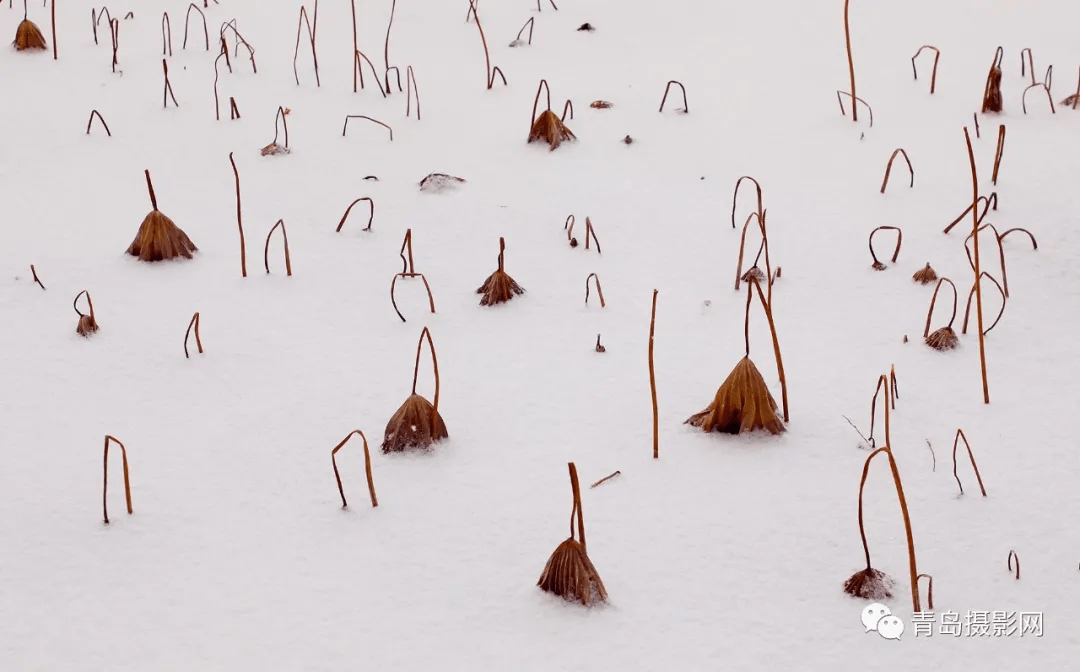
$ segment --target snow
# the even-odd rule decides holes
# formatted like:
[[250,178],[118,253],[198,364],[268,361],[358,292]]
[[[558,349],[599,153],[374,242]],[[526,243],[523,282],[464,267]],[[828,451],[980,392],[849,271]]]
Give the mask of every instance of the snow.
[[[415,69],[423,120],[405,117],[405,93],[350,86],[351,16],[346,2],[319,6],[317,89],[305,37],[292,75],[298,4],[224,0],[206,9],[210,37],[231,18],[256,51],[257,75],[241,53],[220,76],[221,121],[214,121],[214,68],[195,13],[185,51],[182,1],[112,5],[121,30],[116,74],[104,21],[95,47],[84,1],[57,3],[58,55],[0,50],[2,372],[0,502],[0,670],[471,669],[553,670],[993,668],[1068,669],[1080,648],[1077,457],[1071,424],[1078,275],[1075,263],[1080,113],[1029,95],[1022,114],[1019,50],[1032,46],[1037,74],[1057,65],[1056,103],[1071,92],[1078,10],[1063,1],[851,3],[857,93],[874,107],[874,126],[840,115],[833,91],[849,87],[840,2],[763,1],[752,3],[562,1],[539,12],[528,0],[478,3],[491,58],[510,82],[485,90],[480,39],[465,2],[397,4],[389,63]],[[740,234],[729,226],[732,188],[742,174],[762,182],[773,266],[784,268],[772,299],[792,406],[789,431],[780,437],[707,435],[681,422],[704,407],[743,353],[743,293],[732,290]],[[936,611],[1043,611],[1045,636],[913,638],[904,528],[885,462],[876,459],[866,486],[866,528],[874,565],[898,582],[888,605],[909,627],[898,643],[865,632],[843,582],[864,565],[856,515],[859,477],[868,452],[843,416],[867,433],[874,382],[894,364],[900,388],[890,434],[907,496],[920,571],[933,575]],[[958,328],[972,276],[962,245],[971,220],[940,233],[972,200],[963,128],[978,108],[987,69],[997,45],[1004,46],[1004,115],[980,115],[981,139],[973,139],[982,195],[997,190],[1001,204],[985,221],[1032,230],[1038,251],[1017,235],[1005,240],[1010,296],[1002,321],[985,339],[991,404],[983,404],[974,327],[954,352],[935,352],[920,342],[932,287],[910,279],[927,262],[958,285]],[[439,358],[440,410],[451,436],[427,454],[382,455],[380,430],[409,393],[417,338],[429,326]],[[567,461],[580,471],[589,555],[607,586],[610,604],[585,610],[534,586],[548,556],[567,534],[571,503]],[[201,249],[192,261],[143,264],[123,254],[149,209],[142,170],[151,170],[159,206]],[[526,144],[526,118],[541,77],[551,85],[553,110],[573,99],[576,141],[554,150]],[[350,508],[342,512],[328,452],[354,428],[369,437],[379,508],[368,508],[359,440],[337,453]],[[502,307],[480,308],[475,290],[495,268],[500,235],[506,239],[506,270],[528,291]],[[125,514],[118,452],[110,451],[110,526],[101,523],[102,437],[110,433],[127,446],[134,514]],[[389,0],[357,2],[360,47],[380,69]],[[412,228],[414,266],[430,281],[437,312],[430,315],[419,279],[398,281],[399,321],[387,297],[404,232]],[[871,271],[866,236],[881,224],[904,229],[900,258],[883,273]],[[647,350],[652,289],[659,289],[655,344],[661,458],[653,460]],[[750,352],[778,401],[780,391],[767,324],[754,305]],[[961,498],[952,473],[950,443],[959,426],[970,440],[989,496],[981,497],[967,461],[960,460]],[[562,226],[568,214],[592,220],[604,252],[568,247]],[[170,77],[179,107],[162,108],[160,11],[172,18]],[[76,335],[71,298],[88,289],[101,330],[86,340]],[[289,107],[289,155],[261,156],[278,106]],[[260,257],[266,234],[279,218],[286,222],[294,275],[286,277],[279,236],[270,243],[270,275]],[[240,173],[248,278],[240,275],[231,151]],[[929,95],[929,54],[912,80],[909,56],[927,42],[942,49],[935,95]],[[899,163],[884,196],[878,192],[886,160],[903,146],[916,169],[913,189]],[[686,84],[690,114],[656,110],[671,78]],[[198,310],[205,353],[183,358],[181,333]],[[455,190],[421,194],[417,182],[434,171],[466,178]],[[360,203],[340,233],[333,231],[349,202],[366,195],[376,204],[372,231]],[[998,123],[1009,128],[998,185],[989,183]],[[586,275],[600,276],[607,307],[582,300]],[[981,238],[981,263],[1000,280],[992,236]],[[90,109],[98,109],[113,133],[83,133]],[[417,390],[430,399],[434,386],[425,347]],[[528,18],[536,18],[532,46],[508,46]],[[0,34],[13,35],[22,13],[2,7]],[[51,42],[47,9],[30,1],[29,14]],[[355,119],[344,139],[337,128],[352,114],[374,116],[394,131]],[[745,184],[738,205],[740,225],[754,202]],[[945,323],[951,298],[943,289],[934,326]],[[1011,549],[1023,562],[1019,582],[1005,567]],[[1000,298],[987,284],[985,313],[995,315]],[[229,121],[228,97],[234,97],[243,118]],[[593,490],[587,485],[618,469],[622,474]],[[48,291],[30,281],[31,262]]]

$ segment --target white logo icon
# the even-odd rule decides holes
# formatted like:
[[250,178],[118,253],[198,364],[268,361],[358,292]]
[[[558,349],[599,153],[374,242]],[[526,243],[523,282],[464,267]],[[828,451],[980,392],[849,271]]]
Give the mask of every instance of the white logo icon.
[[895,616],[889,615],[881,618],[877,624],[877,631],[882,638],[889,639],[899,640],[905,628],[904,623],[901,619]]
[[865,628],[865,632],[877,631],[879,621],[885,617],[891,615],[891,611],[886,605],[879,603],[874,603],[862,609],[861,620]]

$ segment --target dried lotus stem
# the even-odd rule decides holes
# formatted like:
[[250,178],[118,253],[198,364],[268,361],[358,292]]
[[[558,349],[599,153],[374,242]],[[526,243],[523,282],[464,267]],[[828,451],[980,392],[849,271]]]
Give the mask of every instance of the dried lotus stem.
[[[1032,86],[1036,84],[1032,53],[1031,48],[1023,48],[1020,53],[1021,59],[1021,76],[1029,75]],[[1027,60],[1025,63],[1025,53],[1027,56]]]
[[121,449],[126,505],[127,511],[129,515],[133,514],[132,500],[131,495],[128,463],[125,445],[117,439],[109,435],[105,435],[104,448],[103,507],[104,524],[110,524],[107,508],[108,459],[109,442],[115,442]]
[[658,409],[654,362],[654,341],[656,309],[658,290],[654,289],[652,298],[651,319],[650,324],[648,354],[650,383],[652,406],[653,432],[653,458],[658,459],[659,455],[658,432]]
[[621,471],[616,470],[616,471],[602,478],[590,485],[590,489],[595,488],[600,485],[620,475]]
[[[852,99],[853,113],[853,122],[857,122],[856,93],[856,83],[851,42],[849,18],[849,8],[850,0],[845,0],[844,5],[844,12],[843,16],[846,52],[849,67],[850,85],[850,92],[849,94]],[[841,108],[843,114],[843,107],[841,102]]]
[[413,67],[409,65],[406,72],[406,83],[407,103],[406,116],[409,117],[411,112],[411,102],[414,94],[416,98],[417,116],[417,121],[421,121],[420,100]]
[[182,49],[186,49],[186,45],[188,37],[188,32],[190,16],[193,9],[201,16],[204,30],[205,48],[206,51],[210,51],[208,31],[205,14],[194,3],[190,3],[187,9],[185,18],[184,37],[182,45]]
[[[980,274],[980,282],[983,277],[989,278],[994,284],[999,291],[1002,301],[998,314],[992,323],[983,333],[988,334],[996,325],[1000,320],[1003,314],[1007,300],[1007,296],[1001,285],[992,275],[985,271]],[[966,334],[970,316],[971,300],[977,288],[973,285],[968,295],[965,308],[964,319],[962,326],[961,333]]]
[[163,108],[167,108],[167,103],[170,97],[175,106],[178,107],[178,103],[175,97],[171,84],[168,71],[167,60],[163,57],[162,62],[164,77]]
[[392,303],[396,313],[403,322],[407,322],[396,306],[395,291],[396,281],[399,277],[406,278],[420,277],[423,282],[429,298],[429,306],[431,314],[435,314],[435,306],[432,293],[428,282],[422,273],[415,272],[413,264],[412,248],[411,229],[407,229],[399,255],[403,263],[403,271],[397,274],[393,277],[390,290]]
[[590,219],[587,215],[586,220],[585,250],[590,249],[590,240],[595,242],[598,254],[601,254],[601,251],[599,242]]
[[1026,229],[1018,227],[1009,229],[1001,233],[999,237],[999,242],[1003,242],[1006,237],[1011,233],[1019,231],[1027,235],[1033,246],[1033,250],[1037,250],[1038,248],[1037,242],[1034,236]]
[[306,7],[302,5],[299,14],[296,43],[294,50],[293,68],[294,72],[294,78],[298,86],[300,85],[297,66],[298,56],[302,32],[305,24],[307,29],[308,39],[311,49],[317,88],[321,87],[316,49],[316,37],[318,13],[318,0],[315,1],[312,19],[310,21],[306,11]]
[[237,168],[233,157],[233,153],[230,151],[229,158],[233,170],[235,179],[235,187],[237,207],[237,218],[240,240],[240,252],[242,273],[242,277],[247,277],[246,266],[246,247],[243,228],[242,226],[241,207],[240,182]]
[[766,259],[768,262],[767,241],[767,236],[764,226],[764,219],[759,216],[757,212],[752,212],[748,217],[742,229],[735,281],[735,291],[739,290],[743,275],[742,271],[745,247],[746,233],[751,220],[756,218],[759,225],[759,230],[762,235],[762,247],[766,252]]
[[[998,232],[995,226],[991,222],[978,227],[977,232],[988,228],[994,233],[994,239],[997,244],[999,255],[999,261],[1001,266],[1003,291],[1006,298],[1009,297],[1005,256],[1001,240],[1002,236]],[[973,238],[974,233],[969,233],[964,242],[965,251],[973,271],[975,268],[975,264],[967,242]]]
[[30,268],[32,273],[32,281],[39,285],[43,291],[47,291],[41,280],[39,278],[36,272],[35,264],[30,264]]
[[378,503],[372,474],[370,453],[368,443],[364,434],[361,430],[353,430],[340,442],[333,448],[331,453],[334,472],[342,503],[342,508],[347,509],[348,507],[344,492],[339,470],[336,461],[336,453],[355,435],[359,435],[363,442],[366,475],[371,503],[373,508],[377,507]]
[[966,209],[942,231],[947,234],[968,214],[972,212],[978,202],[983,202],[984,206],[982,213],[977,218],[977,223],[980,225],[990,209],[997,210],[997,196],[996,192],[992,192],[989,197],[981,196],[972,204],[968,205]]
[[882,184],[880,189],[880,193],[884,194],[888,183],[893,162],[898,154],[902,155],[908,168],[910,177],[909,187],[913,188],[914,182],[914,175],[912,165],[906,152],[903,148],[898,148],[893,152],[888,161]]
[[999,130],[992,174],[992,183],[996,186],[1005,143],[1006,129],[1005,124],[999,125]]
[[520,41],[522,35],[527,28],[528,30],[527,45],[531,46],[531,42],[533,34],[534,24],[534,17],[530,17],[519,31],[514,41],[516,44]]
[[602,290],[598,276],[596,273],[590,273],[586,280],[586,287],[585,304],[587,305],[590,293],[589,279],[594,279],[598,295],[602,308],[607,307],[602,292]]
[[279,219],[270,230],[267,236],[264,248],[264,266],[267,274],[270,273],[268,258],[269,248],[273,232],[280,227],[282,234],[284,250],[285,264],[286,264],[287,276],[291,276],[291,260],[285,224],[283,219]]
[[96,109],[91,111],[88,121],[87,127],[86,134],[90,134],[92,123],[94,118],[97,117],[101,125],[106,131],[108,136],[111,137],[111,132],[107,124],[98,111]]
[[957,462],[956,458],[959,439],[963,439],[966,447],[970,462],[976,475],[983,498],[987,496],[978,468],[969,443],[965,435],[962,430],[958,428],[954,440],[954,444],[952,456],[954,477],[956,480],[960,489],[960,494],[963,495],[963,488],[957,472]]
[[895,410],[896,407],[895,403],[898,398],[898,386],[895,371],[895,366],[891,365],[890,369],[889,380],[890,386],[892,391],[891,404],[892,409]]
[[918,575],[917,579],[928,578],[928,590],[927,594],[928,608],[931,613],[934,609],[933,602],[933,580],[932,576],[924,573]]
[[188,326],[184,340],[184,348],[185,358],[190,358],[188,347],[188,341],[193,328],[195,335],[198,352],[201,355],[204,351],[201,341],[200,330],[200,312],[195,312]]
[[1027,114],[1026,107],[1026,96],[1029,91],[1034,88],[1042,88],[1046,94],[1052,114],[1057,114],[1051,92],[1052,74],[1052,65],[1047,68],[1043,83],[1034,83],[1025,89],[1022,95],[1022,109],[1024,114]]
[[389,133],[389,137],[390,141],[393,141],[393,129],[388,125],[371,117],[364,115],[347,115],[343,127],[342,137],[346,136],[348,124],[350,119],[357,118],[363,119],[374,123],[387,129]]
[[162,26],[163,56],[167,55],[170,57],[172,56],[171,33],[171,21],[167,12],[163,12],[162,21]]
[[1016,563],[1015,572],[1015,579],[1018,580],[1020,579],[1020,562],[1018,556],[1014,550],[1010,550],[1008,558],[1008,562],[1007,566],[1010,571],[1014,570],[1013,569],[1013,559],[1015,558]]
[[912,56],[911,61],[915,80],[917,80],[917,75],[916,60],[918,57],[924,50],[929,49],[934,52],[934,59],[933,63],[930,90],[930,95],[934,94],[936,82],[936,74],[938,63],[940,56],[940,51],[937,47],[930,45],[924,45]]
[[955,320],[957,309],[957,292],[955,284],[949,278],[941,277],[935,287],[928,313],[923,338],[930,336],[930,326],[939,290],[943,283],[948,283],[952,289],[954,299],[952,313],[947,326],[951,328]]
[[662,113],[672,84],[676,84],[680,88],[684,102],[683,108],[676,110],[686,114],[689,112],[687,98],[685,88],[682,83],[675,80],[672,80],[667,83],[659,110]]
[[[854,96],[853,101],[853,116],[854,118],[858,103],[862,103],[867,109],[869,116],[869,127],[873,127],[873,117],[872,108],[862,99]],[[838,90],[837,93],[838,102],[841,108],[842,114],[846,116],[846,112],[842,100],[842,95],[846,95],[850,98],[852,98],[850,93]]]
[[731,217],[732,229],[736,228],[735,216],[737,203],[737,198],[740,186],[743,180],[749,180],[754,183],[757,197],[757,212],[759,219],[764,215],[762,200],[762,192],[761,187],[756,179],[748,175],[744,175],[739,178],[736,183],[733,197]]
[[872,267],[876,270],[885,270],[885,265],[878,260],[873,248],[873,237],[878,231],[885,230],[895,230],[897,233],[897,242],[890,261],[892,263],[896,262],[901,249],[902,239],[902,231],[898,227],[892,226],[879,226],[872,231],[869,237],[869,247],[873,262]]
[[[358,203],[362,201],[368,202],[370,207],[369,218],[367,225],[362,231],[371,231],[374,213],[374,207],[373,200],[368,197],[362,197],[353,201],[346,209],[335,231],[336,232],[340,232],[346,221],[353,207]],[[410,246],[411,244],[411,234],[410,236]]]

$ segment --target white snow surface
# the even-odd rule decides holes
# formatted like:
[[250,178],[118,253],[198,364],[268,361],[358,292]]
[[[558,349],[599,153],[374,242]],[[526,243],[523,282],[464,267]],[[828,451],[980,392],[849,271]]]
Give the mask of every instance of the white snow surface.
[[[510,82],[485,89],[483,50],[466,2],[398,2],[389,46],[390,65],[415,68],[423,119],[405,118],[406,93],[380,95],[365,64],[365,89],[352,93],[350,4],[321,3],[316,37],[322,86],[316,88],[306,36],[292,73],[299,4],[222,0],[206,9],[211,51],[194,10],[185,50],[182,1],[112,4],[120,33],[116,74],[105,20],[94,45],[87,1],[63,0],[56,6],[59,55],[1,50],[0,402],[0,670],[724,670],[1071,669],[1080,650],[1080,496],[1072,405],[1075,400],[1080,114],[1061,105],[1080,60],[1074,31],[1080,8],[1064,0],[850,3],[857,94],[873,106],[875,125],[840,114],[834,90],[849,88],[841,0],[736,2],[563,0],[538,12],[530,0],[480,0],[479,11],[492,58]],[[742,353],[745,292],[732,289],[740,234],[729,224],[733,185],[741,174],[762,182],[776,280],[773,304],[790,396],[790,430],[781,436],[703,434],[682,421],[706,406]],[[869,452],[843,415],[867,433],[874,382],[894,364],[900,388],[890,434],[910,510],[919,570],[933,576],[936,611],[1043,611],[1045,636],[913,638],[905,532],[886,461],[875,459],[866,488],[866,528],[874,565],[898,582],[888,606],[909,625],[899,643],[865,632],[843,582],[864,565],[856,514],[860,473]],[[962,248],[970,217],[945,236],[941,231],[973,198],[963,126],[970,128],[982,193],[1001,197],[985,221],[1034,233],[1037,251],[1020,234],[1005,239],[1010,297],[1001,322],[985,339],[991,404],[983,404],[975,327],[952,353],[932,351],[921,339],[932,290],[910,279],[927,262],[959,287],[958,332],[973,274]],[[441,381],[439,408],[451,435],[426,454],[384,455],[379,449],[384,424],[409,394],[418,336],[426,325],[434,338]],[[611,596],[608,604],[588,609],[542,592],[535,584],[549,554],[567,535],[571,501],[567,461],[580,471],[589,552]],[[193,260],[147,264],[123,254],[150,207],[142,170],[151,170],[159,206],[201,248]],[[573,100],[576,141],[554,150],[526,143],[526,122],[540,78],[550,83],[554,110]],[[220,76],[221,121],[214,121],[214,44],[220,25],[232,19],[256,51],[257,75],[242,52]],[[356,0],[360,47],[381,73],[390,0]],[[506,237],[506,269],[528,292],[497,308],[480,307],[475,290],[495,268],[499,236]],[[354,439],[338,455],[350,508],[341,510],[329,450],[354,428],[369,437],[379,507],[368,506],[361,444]],[[412,228],[415,266],[431,283],[437,311],[431,315],[419,280],[398,281],[399,321],[387,296],[405,229]],[[109,526],[101,518],[102,442],[111,433],[128,448],[134,515],[126,515],[118,450],[109,451]],[[778,402],[781,390],[767,324],[756,304],[750,318],[750,351]],[[1034,89],[1022,114],[1021,48],[1032,47],[1038,77],[1054,63],[1056,115]],[[1004,46],[1002,116],[980,115],[981,139],[972,125],[996,46]],[[902,227],[903,250],[886,272],[871,271],[866,237],[879,225]],[[652,289],[659,289],[655,342],[661,457],[654,461],[647,353]],[[988,495],[981,498],[970,464],[959,459],[963,498],[952,475],[951,444],[958,427],[969,437]],[[180,107],[162,109],[161,12],[168,10],[172,29],[171,83]],[[593,221],[604,253],[568,246],[562,226],[568,214]],[[70,301],[84,288],[91,293],[101,332],[81,339]],[[289,155],[262,157],[278,105],[289,108]],[[270,245],[270,274],[260,258],[266,234],[279,218],[286,222],[294,275],[286,277],[278,233]],[[249,276],[241,278],[231,151],[240,174]],[[929,54],[914,81],[909,58],[924,43],[942,49],[935,94],[929,95]],[[668,79],[686,84],[690,114],[657,110]],[[888,156],[903,146],[915,167],[914,189],[899,162],[884,196],[878,190]],[[445,193],[420,193],[417,182],[431,171],[468,179]],[[184,327],[198,310],[205,353],[183,357]],[[374,229],[365,233],[366,203],[335,233],[344,207],[363,195],[375,200]],[[998,123],[1009,129],[999,178],[990,184]],[[585,276],[599,274],[607,307],[584,301]],[[980,248],[982,267],[1001,279],[992,235]],[[14,35],[22,7],[1,7],[0,35]],[[90,109],[101,111],[113,134],[83,132]],[[30,0],[29,13],[51,43],[48,8]],[[417,390],[431,399],[434,381],[425,348]],[[536,19],[532,46],[508,47],[527,19]],[[943,288],[933,328],[947,321],[952,294]],[[739,226],[755,205],[746,184],[738,202]],[[345,114],[371,115],[394,131],[357,119],[340,133]],[[1020,581],[1005,566],[1010,549],[1022,560]],[[986,284],[987,321],[1002,299]],[[592,490],[587,485],[618,469],[622,475]],[[243,118],[229,121],[228,99],[234,96]],[[48,291],[30,281],[31,262]]]

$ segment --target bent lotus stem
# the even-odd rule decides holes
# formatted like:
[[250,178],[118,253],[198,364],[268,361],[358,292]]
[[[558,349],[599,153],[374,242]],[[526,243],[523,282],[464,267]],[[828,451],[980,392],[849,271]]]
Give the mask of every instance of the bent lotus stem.
[[284,131],[284,148],[288,149],[289,147],[288,130],[286,116],[285,112],[282,106],[279,106],[275,116],[275,134],[273,142],[276,146],[279,135],[278,122],[279,118],[281,121],[281,125]]
[[73,308],[80,318],[86,316],[80,312],[77,306],[78,299],[84,295],[85,295],[88,304],[89,316],[91,319],[95,319],[95,315],[91,297],[87,290],[83,289],[79,294],[77,294],[73,303]]
[[1015,579],[1018,580],[1020,579],[1020,563],[1018,555],[1014,550],[1010,550],[1008,558],[1007,566],[1010,571],[1014,570],[1013,569],[1013,561],[1015,558]]
[[889,263],[895,263],[901,250],[902,240],[902,232],[900,228],[886,225],[875,228],[871,233],[869,237],[869,247],[875,267],[882,265],[874,252],[873,243],[874,236],[878,231],[885,230],[892,230],[896,231],[898,236],[895,248]]
[[674,84],[678,86],[681,92],[684,101],[684,105],[682,109],[683,113],[688,114],[689,111],[685,87],[679,82],[675,80],[672,80],[667,83],[659,110],[662,114],[668,95],[669,95],[671,85]]
[[[401,274],[410,275],[415,273],[413,262],[411,229],[407,229],[399,255],[403,263],[403,270]],[[406,251],[408,256],[406,257]]]
[[990,209],[997,210],[997,196],[996,192],[992,192],[988,199],[986,196],[980,196],[975,203],[967,206],[968,207],[942,231],[947,234],[967,215],[977,209],[975,206],[981,201],[984,205],[982,214],[978,215],[977,220],[980,225]]
[[949,278],[941,277],[936,285],[928,312],[926,323],[924,330],[924,339],[929,336],[931,322],[939,290],[943,283],[948,283],[953,292],[953,305],[952,314],[947,326],[951,328],[955,320],[957,309],[958,296],[955,284]]
[[108,461],[108,454],[110,442],[116,443],[121,448],[125,496],[127,511],[129,515],[133,514],[132,500],[131,495],[128,463],[125,445],[114,437],[105,434],[104,445],[104,454],[103,458],[104,464],[103,489],[103,515],[105,524],[110,524],[107,508]]
[[1033,250],[1038,250],[1038,245],[1036,239],[1027,229],[1017,227],[1015,228],[1009,229],[1001,233],[998,240],[1003,242],[1003,240],[1011,233],[1019,231],[1027,235],[1033,247]]
[[[986,328],[984,335],[989,333],[996,325],[1002,317],[1007,301],[1007,295],[999,282],[989,273],[984,271],[980,274],[979,283],[983,277],[990,279],[999,291],[1002,301],[998,314],[990,326]],[[961,333],[966,334],[970,315],[971,301],[976,289],[973,283],[967,299]]]
[[934,610],[933,601],[933,580],[932,576],[924,573],[925,574],[919,574],[917,578],[921,580],[923,578],[927,578],[928,588],[927,596],[928,606],[928,610],[932,612]]
[[362,201],[368,201],[370,209],[368,224],[362,231],[371,231],[374,213],[374,204],[372,199],[368,197],[362,197],[353,201],[346,209],[335,231],[336,232],[340,232],[350,213],[353,206]]
[[930,45],[925,45],[920,48],[911,59],[915,81],[917,78],[916,58],[925,50],[930,48],[934,53],[934,59],[933,63],[930,90],[930,94],[933,95],[935,91],[937,66],[940,56],[940,51],[937,47]]
[[590,273],[586,279],[586,285],[585,304],[587,305],[590,294],[590,289],[589,280],[592,279],[595,281],[597,292],[602,308],[607,307],[603,295],[598,275],[595,273]]
[[590,241],[594,242],[596,246],[598,254],[601,254],[600,245],[593,226],[589,217],[587,215],[585,223],[586,224],[585,247],[586,250],[590,249]]
[[387,129],[389,133],[389,138],[392,143],[393,139],[393,131],[391,127],[385,123],[371,117],[364,115],[347,115],[343,127],[342,137],[346,136],[348,124],[350,119],[363,119],[381,126]]
[[898,399],[898,386],[895,371],[895,367],[893,364],[890,368],[890,372],[889,376],[890,380],[890,386],[892,391],[891,408],[895,411],[896,405],[896,399]]
[[542,78],[538,86],[537,92],[534,98],[534,104],[532,109],[530,125],[530,132],[536,120],[536,112],[541,91],[546,90],[546,110],[551,111],[551,98],[550,89],[546,79]]
[[163,56],[167,55],[170,57],[172,56],[171,35],[171,21],[167,12],[163,12],[161,28],[162,27]]
[[1051,92],[1052,80],[1052,69],[1052,64],[1047,70],[1042,83],[1034,83],[1025,89],[1022,95],[1022,108],[1025,115],[1026,113],[1026,93],[1033,88],[1042,88],[1046,94],[1052,114],[1056,114],[1056,110],[1054,104]]
[[285,265],[286,263],[287,276],[291,276],[291,260],[285,224],[283,219],[279,219],[270,230],[267,236],[264,248],[264,266],[268,275],[270,272],[268,258],[270,242],[274,231],[280,228],[282,234],[284,249]]
[[574,516],[576,513],[577,521],[577,536],[583,552],[587,555],[587,550],[579,483],[576,467],[573,462],[569,462],[568,464],[573,496],[573,507],[571,516],[570,535],[572,539],[574,536]]
[[390,291],[392,304],[397,314],[404,324],[406,320],[396,305],[395,293],[396,281],[399,278],[412,278],[417,277],[421,278],[428,296],[430,313],[435,314],[435,306],[430,286],[423,273],[398,273],[393,277]]
[[421,121],[420,100],[413,67],[409,64],[406,71],[406,85],[407,101],[406,116],[410,117],[412,98],[414,94],[416,98],[417,116],[417,121]]
[[757,212],[760,221],[764,213],[762,202],[762,190],[760,185],[756,179],[748,175],[744,175],[738,179],[735,186],[732,204],[731,220],[732,228],[736,228],[735,218],[737,202],[737,198],[740,186],[743,180],[749,180],[754,183],[757,197]]
[[199,14],[202,19],[202,23],[204,30],[205,48],[206,52],[210,50],[207,24],[205,15],[201,9],[197,7],[194,3],[190,3],[187,9],[185,18],[184,35],[182,49],[186,49],[186,45],[188,37],[189,24],[191,13],[193,9]]
[[184,340],[184,348],[185,358],[190,358],[188,347],[188,341],[193,328],[195,335],[198,352],[200,354],[204,353],[200,335],[200,312],[195,312],[188,326]]
[[371,503],[373,508],[377,507],[378,503],[372,474],[370,454],[368,444],[366,437],[362,431],[357,429],[352,431],[340,442],[331,450],[332,461],[335,477],[342,502],[342,508],[347,510],[348,506],[344,492],[339,470],[336,461],[336,454],[354,435],[359,435],[363,442],[366,475]]
[[902,155],[908,168],[910,177],[909,188],[913,188],[914,182],[914,174],[912,165],[906,152],[903,148],[896,148],[888,161],[883,181],[880,189],[880,193],[884,194],[888,183],[892,166],[895,159],[898,154]]
[[958,442],[963,439],[970,461],[974,471],[983,497],[987,496],[971,447],[965,435],[962,430],[958,428],[954,441],[952,457],[953,463],[953,473],[960,489],[960,493],[963,494],[963,488],[957,472],[957,461],[956,456],[957,454]]
[[873,124],[873,116],[872,109],[866,101],[861,98],[852,96],[849,92],[837,90],[836,92],[839,105],[843,115],[846,115],[846,111],[843,104],[841,95],[845,95],[852,99],[853,117],[856,111],[858,103],[862,103],[867,109],[869,116],[869,127],[872,128]]
[[302,30],[306,24],[309,42],[311,49],[317,88],[321,86],[316,49],[316,37],[318,13],[318,0],[315,0],[313,15],[313,20],[310,20],[306,11],[306,7],[302,5],[299,14],[296,43],[294,50],[293,68],[294,72],[294,78],[298,86],[300,85],[297,64]]
[[418,342],[416,358],[414,368],[414,376],[412,386],[412,394],[415,395],[416,391],[421,350],[426,336],[432,358],[435,392],[434,390],[433,405],[431,419],[433,431],[437,425],[438,409],[440,390],[440,380],[436,353],[428,327],[424,327]]
[[361,89],[365,88],[362,69],[362,60],[367,63],[372,73],[373,78],[378,89],[385,99],[387,94],[379,80],[378,73],[370,59],[362,52],[354,48],[354,62],[353,66],[354,72],[354,93],[355,91],[355,82],[359,74],[359,84]]
[[[878,379],[874,395],[872,396],[870,419],[870,432],[867,442],[872,448],[876,448],[876,443],[874,437],[876,413],[876,404],[879,394],[884,387],[887,391],[886,398],[886,402],[891,408],[895,409],[895,404],[892,395],[888,394],[895,384],[895,376],[890,378],[883,375]],[[890,446],[890,432],[889,415],[887,411],[885,414],[885,445]]]
[[746,234],[751,220],[757,218],[759,231],[762,233],[762,247],[767,249],[767,245],[765,231],[763,224],[764,220],[757,212],[752,212],[747,218],[742,229],[738,259],[735,280],[735,291],[739,291],[743,274],[743,263],[745,247]]
[[968,233],[968,237],[963,240],[963,251],[968,254],[968,263],[971,267],[971,270],[975,270],[975,261],[971,256],[971,251],[968,247],[968,243],[978,232],[984,229],[989,229],[994,232],[994,240],[998,245],[998,259],[1001,265],[1001,283],[1004,288],[1003,292],[1005,296],[1009,297],[1009,274],[1005,269],[1005,252],[1004,248],[1001,244],[1001,235],[993,224],[987,223],[982,226],[977,228],[973,233]]
[[[1032,86],[1036,84],[1032,53],[1031,48],[1023,48],[1020,53],[1021,59],[1021,76],[1029,75]],[[1027,56],[1027,60],[1025,63],[1025,53]]]
[[92,123],[95,117],[99,120],[101,126],[105,129],[108,136],[111,137],[111,132],[107,124],[98,111],[95,109],[91,111],[88,121],[86,133],[88,135],[90,134]]

